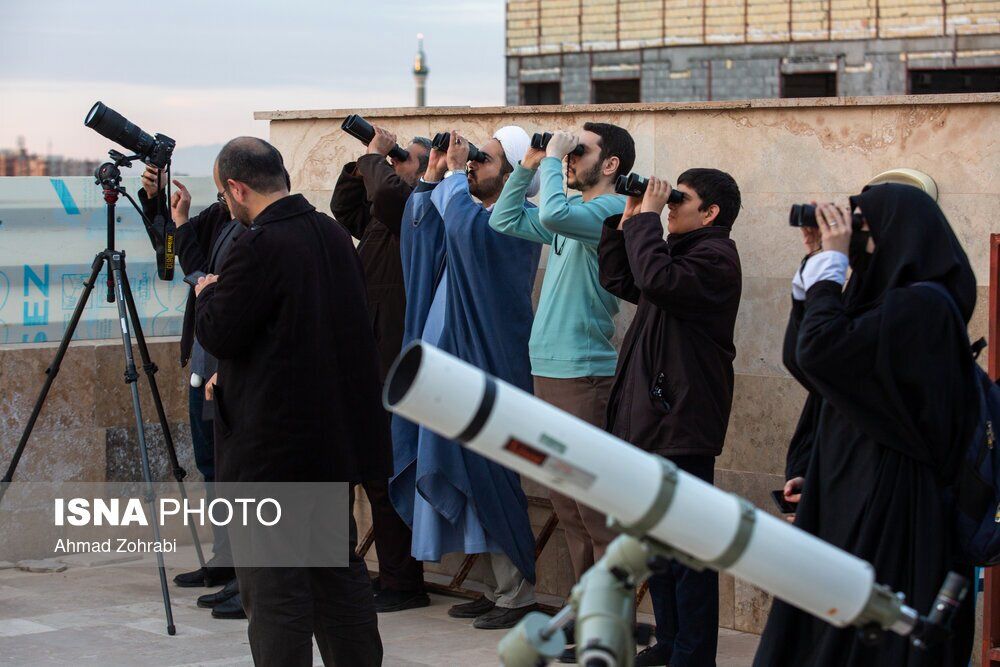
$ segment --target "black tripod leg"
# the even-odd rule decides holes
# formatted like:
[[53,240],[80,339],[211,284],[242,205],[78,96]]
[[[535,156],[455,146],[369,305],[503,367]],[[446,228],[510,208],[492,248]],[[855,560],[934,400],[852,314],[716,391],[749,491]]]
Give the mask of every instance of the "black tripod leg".
[[[186,488],[183,481],[187,474],[179,462],[165,413],[155,377],[158,368],[152,361],[147,347],[128,278],[127,271],[122,270],[122,285],[126,304],[130,315],[137,344],[145,373],[149,383],[153,400],[161,427],[168,456],[174,477],[178,483],[183,500],[186,508],[188,499]],[[190,528],[200,566],[205,567],[205,561],[202,548],[194,522],[189,523]]]
[[105,260],[105,253],[100,253],[95,257],[92,267],[92,271],[88,280],[84,282],[84,289],[79,299],[52,363],[45,371],[47,376],[8,468],[3,478],[0,482],[0,503],[12,479],[43,406],[49,391],[60,369],[61,364],[89,298]]
[[[155,505],[155,496],[146,442],[137,382],[138,377],[132,352],[128,323],[129,319],[124,294],[124,276],[122,256],[119,252],[112,251],[110,262],[115,284],[117,306],[126,364],[125,381],[130,387],[136,421],[137,433],[143,476],[146,488],[146,501],[150,514],[155,543],[160,543],[159,519]],[[167,631],[170,636],[176,634],[166,577],[163,553],[159,549],[156,553],[161,588],[167,624]]]

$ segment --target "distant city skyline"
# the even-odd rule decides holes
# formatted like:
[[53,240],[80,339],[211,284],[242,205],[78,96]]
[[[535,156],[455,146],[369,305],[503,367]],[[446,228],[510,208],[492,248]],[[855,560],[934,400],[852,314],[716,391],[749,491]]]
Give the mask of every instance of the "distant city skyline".
[[425,50],[433,71],[427,82],[427,105],[483,105],[504,104],[504,1],[476,0],[455,5],[435,0],[417,4],[396,0],[378,2],[378,15],[355,3],[296,0],[279,4],[258,0],[199,3],[194,0],[179,0],[169,5],[147,3],[131,5],[123,12],[94,11],[94,6],[65,0],[42,0],[32,3],[0,3],[0,148],[16,148],[18,136],[24,136],[32,152],[101,160],[114,145],[82,124],[84,116],[94,101],[101,100],[150,133],[160,132],[174,138],[181,149],[210,149],[241,133],[267,137],[267,122],[252,120],[254,110],[412,106],[414,101],[413,63],[417,33],[425,34]]

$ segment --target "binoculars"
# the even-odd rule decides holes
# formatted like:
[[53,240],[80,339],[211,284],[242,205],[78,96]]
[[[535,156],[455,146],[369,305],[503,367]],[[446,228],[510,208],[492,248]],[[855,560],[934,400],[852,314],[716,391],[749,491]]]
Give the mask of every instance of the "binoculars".
[[[648,186],[648,179],[640,176],[634,172],[627,175],[621,175],[616,179],[615,190],[618,194],[635,197],[642,197],[645,193]],[[666,202],[677,204],[683,202],[684,198],[684,194],[676,189],[672,189]]]
[[[816,206],[809,204],[795,204],[791,206],[789,218],[789,225],[795,227],[818,228],[818,223],[816,216]],[[862,229],[863,225],[863,216],[859,213],[852,213],[851,225],[853,231],[858,231]],[[851,208],[855,208],[854,202],[851,200]]]
[[[356,114],[351,114],[343,122],[341,128],[346,132],[360,141],[365,145],[369,145],[375,135],[375,131],[372,125],[362,117]],[[409,152],[401,147],[397,144],[389,151],[388,155],[399,161],[406,161],[409,157]]]
[[[451,132],[441,132],[434,135],[432,142],[432,148],[444,152],[449,149]],[[482,163],[487,160],[487,155],[470,142],[468,142],[469,152],[468,160]]]
[[[540,150],[545,150],[553,135],[552,133],[548,132],[536,133],[532,136],[530,144],[532,148]],[[582,156],[585,152],[586,148],[583,144],[579,144],[567,155]]]

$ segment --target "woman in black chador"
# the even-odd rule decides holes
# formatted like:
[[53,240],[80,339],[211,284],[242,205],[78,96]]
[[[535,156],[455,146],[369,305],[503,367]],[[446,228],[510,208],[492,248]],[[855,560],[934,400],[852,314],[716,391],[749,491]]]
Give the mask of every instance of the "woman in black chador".
[[[793,501],[801,494],[794,524],[873,564],[877,581],[905,594],[909,605],[926,614],[949,569],[972,578],[972,567],[962,563],[954,534],[953,509],[945,498],[972,433],[976,412],[967,337],[943,294],[912,283],[935,280],[949,291],[967,323],[975,307],[976,281],[965,253],[937,204],[920,189],[896,184],[873,185],[851,201],[864,217],[863,229],[851,231],[851,212],[826,203],[817,208],[818,230],[802,230],[811,253],[793,281],[793,307],[785,342],[785,364],[810,395],[789,454],[790,479],[784,492]],[[825,666],[966,666],[971,653],[974,618],[973,596],[969,596],[955,621],[953,639],[926,652],[912,648],[907,639],[887,632],[875,647],[862,644],[855,628],[838,629],[777,599],[773,605],[754,663],[756,667]],[[843,291],[849,257],[853,277]]]

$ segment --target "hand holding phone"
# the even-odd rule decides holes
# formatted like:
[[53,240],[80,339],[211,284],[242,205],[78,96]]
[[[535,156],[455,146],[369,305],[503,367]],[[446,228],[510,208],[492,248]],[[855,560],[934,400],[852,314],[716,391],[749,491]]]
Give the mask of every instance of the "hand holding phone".
[[184,276],[183,281],[188,284],[193,288],[197,285],[198,281],[201,277],[205,277],[207,274],[202,271],[194,271]]
[[797,503],[793,503],[786,500],[784,494],[784,489],[779,489],[771,491],[771,496],[780,512],[784,514],[795,514],[797,507]]

